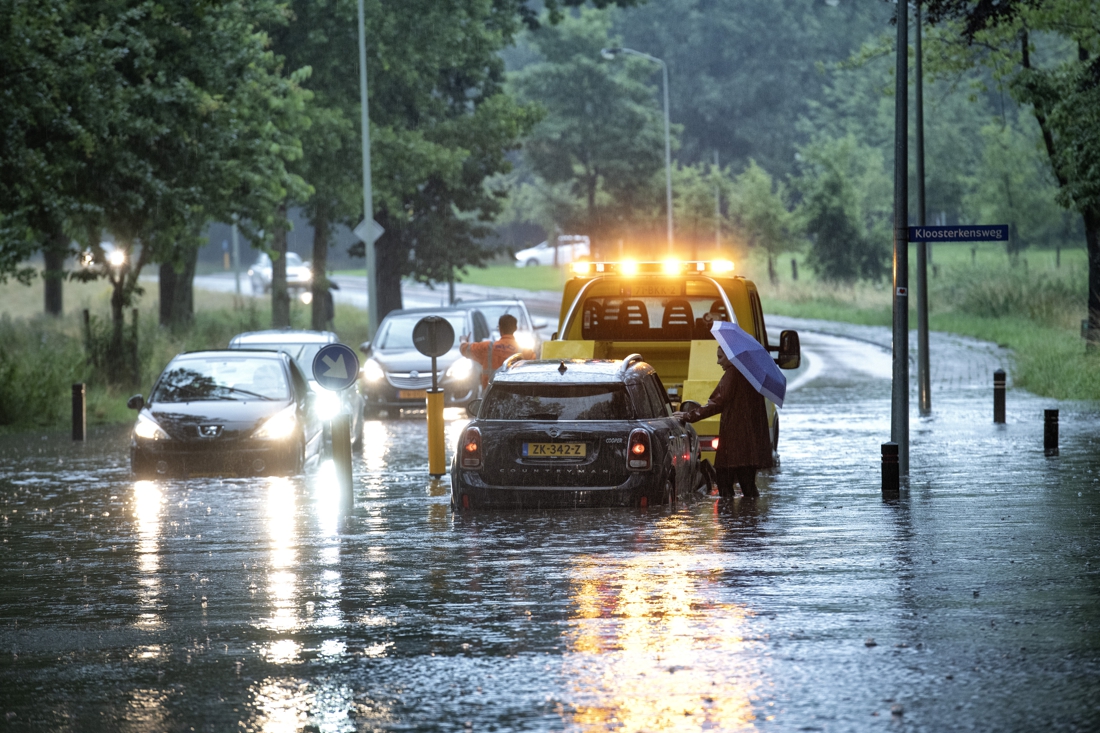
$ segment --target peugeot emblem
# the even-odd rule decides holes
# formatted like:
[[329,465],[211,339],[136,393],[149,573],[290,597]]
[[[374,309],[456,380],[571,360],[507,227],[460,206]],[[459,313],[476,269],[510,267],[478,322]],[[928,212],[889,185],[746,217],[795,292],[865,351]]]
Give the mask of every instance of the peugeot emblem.
[[411,370],[409,374],[410,378],[414,378],[414,379],[419,377],[419,371],[417,370]]
[[201,437],[209,438],[218,437],[222,430],[222,426],[218,425],[203,425],[199,427],[199,433]]

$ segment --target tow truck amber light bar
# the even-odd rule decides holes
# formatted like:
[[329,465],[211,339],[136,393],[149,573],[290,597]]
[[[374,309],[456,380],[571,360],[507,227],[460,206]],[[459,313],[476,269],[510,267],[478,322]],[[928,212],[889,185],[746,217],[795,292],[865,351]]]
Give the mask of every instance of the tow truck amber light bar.
[[734,270],[734,262],[727,260],[699,261],[685,261],[668,259],[663,261],[643,262],[628,260],[614,262],[602,261],[597,262],[579,261],[572,263],[571,268],[575,277],[591,277],[599,275],[614,274],[629,276],[653,274],[675,275],[692,274],[704,274],[724,276],[730,276]]

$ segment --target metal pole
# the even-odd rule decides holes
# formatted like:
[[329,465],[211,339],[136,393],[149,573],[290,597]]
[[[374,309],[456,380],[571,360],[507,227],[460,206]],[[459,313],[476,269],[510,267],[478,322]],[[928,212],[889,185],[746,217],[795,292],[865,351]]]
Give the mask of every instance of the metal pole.
[[719,155],[717,149],[714,152],[714,160],[716,180],[715,181],[715,218],[716,254],[720,251],[721,245],[720,231],[721,225],[721,218],[720,203],[721,191],[717,176],[719,175]]
[[236,221],[236,216],[234,216],[234,221],[231,227],[231,240],[232,254],[235,278],[235,292],[237,296],[241,296],[240,267],[240,258],[238,228]]
[[72,439],[75,441],[84,441],[86,437],[86,396],[84,383],[76,383],[71,385],[72,403]]
[[899,473],[901,477],[909,477],[909,425],[908,284],[908,191],[908,148],[907,143],[908,97],[907,70],[908,22],[906,2],[897,2],[897,25],[895,112],[895,177],[893,279],[893,369],[891,411],[891,442],[898,443]]
[[[917,294],[919,411],[922,416],[931,414],[930,368],[929,361],[927,242],[917,241]],[[915,7],[915,88],[917,191],[917,224],[922,227],[926,224],[925,169],[922,59],[922,26],[921,1],[917,0]]]
[[673,233],[673,219],[672,196],[670,139],[669,104],[669,93],[667,64],[662,60],[656,59],[661,65],[663,74],[664,96],[664,122],[665,144],[666,185],[667,228],[668,248],[670,254],[674,254]]
[[[361,107],[361,123],[364,211],[365,222],[373,222],[373,207],[371,173],[368,95],[366,55],[364,0],[358,0],[358,19]],[[378,327],[377,286],[377,275],[374,242],[364,242],[367,280],[368,334],[373,337]]]

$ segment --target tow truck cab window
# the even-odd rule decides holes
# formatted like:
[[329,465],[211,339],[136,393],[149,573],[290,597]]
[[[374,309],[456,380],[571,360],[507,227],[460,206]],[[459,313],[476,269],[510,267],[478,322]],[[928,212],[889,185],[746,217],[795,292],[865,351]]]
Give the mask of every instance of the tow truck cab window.
[[495,382],[487,394],[479,413],[479,419],[498,420],[616,420],[633,419],[633,411],[625,390],[622,384],[593,384],[555,385]]
[[584,299],[575,319],[580,318],[581,338],[588,340],[615,341],[631,340],[644,341],[679,341],[711,339],[710,324],[717,320],[732,320],[724,301],[716,286],[710,281],[657,281],[651,282],[629,282],[612,281],[596,283]]

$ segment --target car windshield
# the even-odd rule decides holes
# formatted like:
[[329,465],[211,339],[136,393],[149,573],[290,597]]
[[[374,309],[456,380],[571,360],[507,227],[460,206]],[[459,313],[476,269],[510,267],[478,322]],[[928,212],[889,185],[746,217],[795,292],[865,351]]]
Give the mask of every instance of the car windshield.
[[151,401],[167,403],[218,400],[285,400],[289,398],[289,389],[284,371],[279,363],[269,358],[227,357],[207,359],[185,359],[174,361],[159,379]]
[[312,378],[313,370],[313,362],[317,354],[325,344],[313,343],[304,344],[284,343],[246,343],[239,348],[262,350],[279,351],[286,354],[292,358],[307,377]]
[[502,315],[509,314],[513,316],[517,319],[517,327],[521,330],[529,330],[530,326],[525,317],[523,309],[519,304],[473,304],[472,306],[483,313],[490,328],[494,333],[498,332],[499,319]]
[[[387,319],[380,330],[378,337],[372,345],[379,350],[408,350],[414,348],[412,333],[417,322],[431,314],[410,314],[396,316]],[[464,313],[453,313],[444,315],[454,329],[456,341],[467,330]]]
[[496,382],[491,387],[480,410],[479,419],[496,420],[620,420],[633,418],[633,411],[624,386],[618,383],[613,384],[553,385]]

